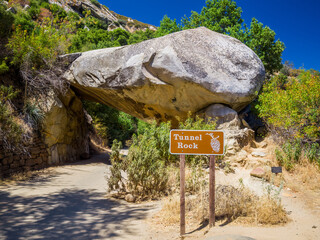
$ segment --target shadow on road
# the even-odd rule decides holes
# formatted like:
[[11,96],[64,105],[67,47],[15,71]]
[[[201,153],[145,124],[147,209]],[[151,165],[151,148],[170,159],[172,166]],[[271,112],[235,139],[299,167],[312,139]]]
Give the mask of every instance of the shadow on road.
[[70,190],[64,190],[58,193],[44,196],[29,197],[13,196],[6,192],[0,192],[0,239],[108,239],[123,234],[134,234],[129,227],[128,221],[145,218],[149,207],[138,207],[122,205],[115,201],[103,198],[102,193],[95,193],[85,190]]

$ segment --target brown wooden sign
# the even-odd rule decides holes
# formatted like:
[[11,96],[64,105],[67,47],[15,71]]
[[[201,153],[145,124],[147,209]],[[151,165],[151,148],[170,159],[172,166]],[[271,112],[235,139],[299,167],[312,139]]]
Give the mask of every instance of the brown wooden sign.
[[174,154],[203,155],[224,155],[224,135],[223,131],[203,130],[170,130],[170,153]]

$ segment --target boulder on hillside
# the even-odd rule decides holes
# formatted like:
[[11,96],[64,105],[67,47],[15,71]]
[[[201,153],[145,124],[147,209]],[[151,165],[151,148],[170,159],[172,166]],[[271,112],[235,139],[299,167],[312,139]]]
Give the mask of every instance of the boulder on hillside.
[[158,38],[142,42],[134,45],[90,51],[79,54],[80,56],[67,55],[61,59],[76,59],[70,62],[70,66],[63,77],[70,82],[77,94],[89,99],[108,105],[144,120],[153,119],[160,121],[166,121],[170,120],[174,123],[187,117],[188,112],[195,113],[217,103],[226,105],[238,112],[254,99],[262,84],[265,74],[264,66],[258,56],[249,48],[238,40],[215,32],[203,27],[195,29],[182,31]]

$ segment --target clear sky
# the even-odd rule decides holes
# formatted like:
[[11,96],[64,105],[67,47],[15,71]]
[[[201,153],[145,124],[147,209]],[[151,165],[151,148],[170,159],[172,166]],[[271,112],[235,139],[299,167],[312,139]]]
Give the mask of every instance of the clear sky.
[[[264,24],[268,26],[276,32],[276,38],[285,43],[286,48],[282,56],[283,62],[287,60],[293,63],[296,68],[302,67],[306,69],[312,68],[320,71],[320,0],[236,0],[237,5],[243,9],[242,17],[245,21],[245,23],[250,24],[252,18],[254,17]],[[192,10],[200,12],[203,6],[205,6],[205,0],[163,0],[159,1],[141,0],[99,0],[100,2],[119,14],[124,15],[143,22],[158,26],[165,13],[172,19],[177,19],[179,23],[184,14],[189,17]]]

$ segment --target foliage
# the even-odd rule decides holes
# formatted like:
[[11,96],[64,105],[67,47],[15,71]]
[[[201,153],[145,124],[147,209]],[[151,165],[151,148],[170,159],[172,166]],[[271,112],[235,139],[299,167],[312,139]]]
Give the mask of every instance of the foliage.
[[166,15],[165,15],[162,20],[161,19],[160,25],[157,29],[156,33],[156,37],[160,37],[171,33],[180,31],[181,29],[181,27],[177,24],[176,19],[172,20]]
[[[16,15],[15,17],[14,24],[15,28],[20,29],[23,31],[25,30],[29,34],[33,31],[36,25],[36,24],[33,20],[32,22],[32,18],[27,12],[23,11],[19,11]],[[40,12],[40,10],[36,13]]]
[[112,31],[107,31],[100,29],[93,29],[89,30],[85,29],[79,29],[72,40],[72,45],[70,49],[71,52],[85,51],[103,48],[112,47],[122,46],[128,44],[128,40],[131,34],[122,29],[116,29]]
[[262,23],[260,23],[253,17],[250,27],[250,29],[244,41],[245,44],[249,47],[259,56],[263,63],[267,72],[271,73],[278,70],[282,69],[281,56],[285,48],[284,43],[279,40],[275,41],[275,32],[266,26],[264,27]]
[[250,27],[248,28],[241,16],[242,12],[241,8],[237,6],[236,2],[232,0],[207,0],[205,5],[202,9],[200,13],[192,11],[191,16],[182,18],[180,27],[175,21],[165,16],[161,23],[156,33],[156,36],[162,36],[169,33],[178,31],[181,29],[190,29],[202,26],[206,27],[211,30],[237,38],[253,50],[260,58],[264,64],[267,72],[272,73],[281,69],[282,66],[281,61],[281,56],[284,49],[284,44],[280,41],[275,39],[275,32],[268,27],[259,22],[254,18],[252,19]]
[[5,60],[3,60],[0,65],[0,75],[6,73],[8,70],[9,72],[9,67],[7,65]]
[[30,124],[31,125],[33,129],[39,129],[44,118],[45,117],[43,112],[36,103],[27,102],[24,107],[24,115],[25,113],[26,122]]
[[9,40],[8,47],[12,50],[13,54],[12,64],[20,65],[26,61],[30,63],[32,69],[38,69],[44,66],[52,66],[56,59],[58,55],[66,53],[69,46],[70,46],[70,42],[68,38],[69,32],[71,30],[72,26],[67,23],[59,24],[55,21],[46,20],[45,22],[36,25],[36,28],[29,35],[27,30],[23,30],[21,27],[17,27],[11,38]]
[[133,133],[135,133],[137,128],[137,124],[138,120],[135,118],[127,114],[102,104],[86,101],[84,101],[84,107],[87,111],[93,118],[94,124],[98,129],[98,133],[103,139],[107,138],[107,142],[112,143],[115,138],[123,142],[131,137]]
[[0,5],[0,38],[4,37],[8,37],[10,35],[13,22],[14,22],[14,17],[12,13],[11,12],[7,12],[5,6],[1,4]]
[[[167,143],[168,143],[167,139],[169,135],[170,123],[162,123],[158,126],[154,122],[143,134],[133,137],[133,143],[130,148],[128,157],[122,160],[114,161],[111,172],[115,174],[110,176],[109,185],[115,186],[115,179],[120,182],[119,175],[121,170],[127,173],[126,191],[128,191],[138,196],[145,197],[157,197],[165,192],[167,184],[168,178],[165,165],[166,160],[169,156]],[[117,148],[118,141],[114,141],[113,148]],[[118,190],[122,190],[120,185]]]
[[0,88],[0,140],[5,149],[13,149],[18,145],[19,145],[22,139],[23,130],[22,129],[13,116],[13,111],[11,107],[11,100],[17,96],[19,92],[20,91],[15,91],[12,86],[6,87],[8,86],[1,85]]
[[277,149],[275,150],[276,156],[277,159],[280,165],[285,167],[285,169],[289,171],[293,170],[295,164],[299,162],[301,155],[302,150],[302,146],[300,142],[298,141],[296,141],[292,143],[289,141],[282,145],[281,150]]
[[155,37],[155,32],[149,29],[148,29],[144,31],[140,30],[133,32],[135,33],[130,34],[130,36],[128,40],[128,44],[133,44],[137,43],[151,39]]
[[320,138],[320,73],[309,69],[309,71],[304,71],[296,78],[288,78],[281,74],[275,76],[263,86],[263,90],[259,97],[259,101],[257,107],[260,116],[266,121],[268,125],[279,130],[278,132],[283,136],[310,141],[314,141]]
[[116,190],[125,191],[125,186],[126,186],[121,174],[122,169],[124,169],[124,161],[121,159],[120,154],[120,150],[122,147],[122,143],[119,141],[115,139],[113,142],[112,149],[111,147],[112,152],[110,158],[112,166],[110,169],[110,177],[108,178],[108,182],[109,190]]
[[183,29],[197,28],[198,27],[203,26],[214,31],[225,34],[229,34],[233,32],[238,32],[240,29],[243,22],[241,15],[242,11],[240,7],[237,7],[236,2],[229,0],[206,0],[206,6],[202,8],[201,12],[200,14],[194,11],[192,11],[190,18],[184,17],[182,20]]
[[305,155],[310,162],[313,163],[317,163],[320,168],[320,145],[317,143],[313,143],[308,145],[305,148]]
[[[121,168],[121,170],[127,173],[127,180],[126,191],[129,191],[136,195],[141,196],[156,197],[167,192],[168,190],[168,167],[172,164],[176,164],[178,159],[177,155],[170,154],[169,149],[169,135],[171,126],[170,122],[156,124],[156,122],[149,124],[139,122],[138,124],[137,135],[133,134],[133,142],[129,150],[128,157],[116,163],[115,169]],[[187,182],[187,186],[190,191],[195,191],[200,188],[203,181],[201,180],[202,172],[201,173],[202,164],[208,159],[201,157],[193,157],[188,161],[191,167],[191,176],[190,181]],[[197,130],[204,129],[208,130],[215,129],[215,124],[211,122],[206,123],[204,120],[198,117],[194,118],[190,117],[185,121],[179,124],[182,129],[192,129]]]

